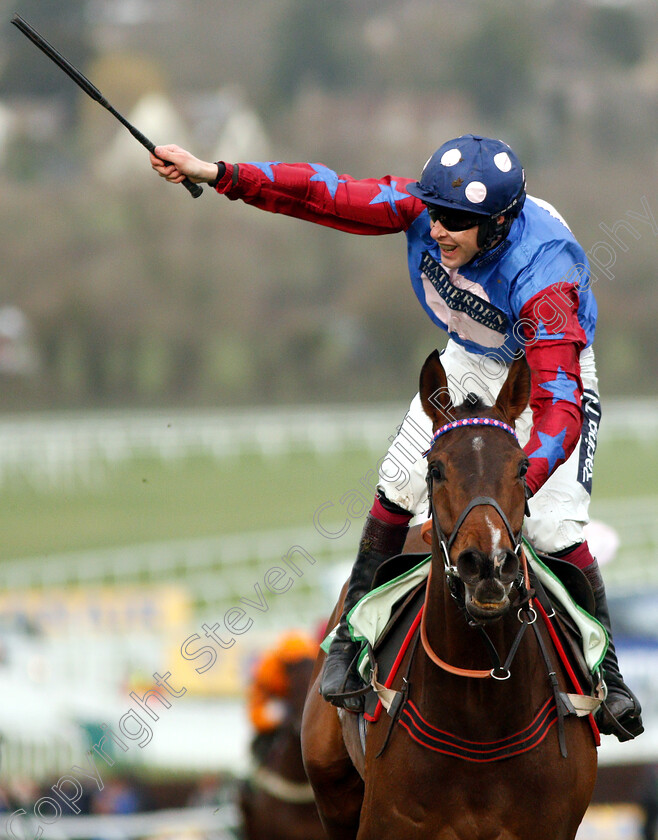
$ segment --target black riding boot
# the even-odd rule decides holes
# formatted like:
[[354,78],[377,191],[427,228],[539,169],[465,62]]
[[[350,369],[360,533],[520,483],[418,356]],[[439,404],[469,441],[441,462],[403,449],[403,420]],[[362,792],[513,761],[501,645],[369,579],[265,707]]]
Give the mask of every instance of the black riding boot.
[[596,714],[597,723],[602,734],[613,734],[622,742],[635,738],[644,731],[641,715],[641,707],[637,698],[626,685],[621,674],[612,638],[611,621],[602,577],[597,562],[583,570],[592,587],[595,601],[595,617],[606,629],[609,639],[609,645],[602,664],[603,676],[607,689],[607,698]]
[[395,525],[384,522],[368,514],[360,541],[359,551],[351,573],[341,617],[324,664],[321,680],[320,691],[323,697],[337,706],[341,706],[351,711],[360,711],[363,707],[363,696],[344,697],[345,695],[363,688],[363,682],[353,668],[360,646],[351,639],[347,623],[346,616],[359,600],[370,591],[375,572],[384,561],[400,553],[408,530],[407,525]]

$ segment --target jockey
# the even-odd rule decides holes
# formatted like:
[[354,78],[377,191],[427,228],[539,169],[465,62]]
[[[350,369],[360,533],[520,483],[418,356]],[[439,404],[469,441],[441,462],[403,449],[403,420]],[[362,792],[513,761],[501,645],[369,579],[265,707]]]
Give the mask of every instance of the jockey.
[[[409,273],[413,289],[424,311],[436,326],[449,333],[442,360],[454,402],[461,402],[471,392],[493,404],[514,358],[524,351],[533,374],[530,405],[517,421],[516,430],[530,463],[527,475],[530,515],[524,531],[537,549],[572,563],[585,573],[594,591],[597,618],[607,630],[611,642],[602,666],[609,697],[598,718],[601,731],[625,740],[643,732],[640,703],[623,681],[614,648],[603,579],[582,531],[588,519],[594,453],[601,414],[593,344],[597,313],[587,257],[560,214],[544,200],[526,195],[525,173],[514,151],[502,141],[468,134],[446,142],[428,159],[419,180],[392,176],[358,180],[316,163],[208,163],[175,146],[158,147],[150,162],[159,175],[176,184],[188,177],[195,182],[207,182],[227,198],[356,234],[373,235],[402,232],[406,235]],[[428,516],[425,452],[433,431],[416,395],[380,468],[377,495],[366,521],[346,595],[343,614],[324,666],[321,689],[324,698],[351,710],[359,710],[362,698],[350,695],[361,683],[351,666],[357,652],[345,616],[370,587],[377,567],[402,549],[411,518]]]
[[256,757],[262,758],[272,736],[284,721],[287,713],[286,704],[289,688],[286,666],[304,659],[316,659],[320,645],[309,635],[300,631],[289,631],[280,637],[275,646],[264,653],[254,666],[248,691],[248,717],[255,733],[252,750]]

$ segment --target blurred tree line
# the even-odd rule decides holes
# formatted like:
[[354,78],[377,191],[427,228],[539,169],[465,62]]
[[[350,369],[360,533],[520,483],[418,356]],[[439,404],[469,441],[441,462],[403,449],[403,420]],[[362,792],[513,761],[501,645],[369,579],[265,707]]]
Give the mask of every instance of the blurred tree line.
[[197,202],[152,174],[144,151],[142,168],[113,171],[104,155],[118,125],[7,22],[17,10],[92,79],[115,106],[127,115],[146,93],[166,93],[181,116],[187,137],[152,137],[157,142],[185,142],[198,156],[215,159],[222,117],[207,107],[213,93],[232,85],[264,122],[270,159],[319,161],[355,176],[418,175],[426,158],[445,138],[469,131],[505,137],[519,152],[527,169],[530,193],[551,200],[566,217],[586,250],[606,240],[615,262],[595,287],[601,314],[597,351],[605,393],[653,393],[658,346],[654,326],[658,305],[652,262],[658,229],[648,219],[616,245],[600,228],[643,211],[643,197],[657,219],[658,13],[653,2],[610,5],[574,0],[487,3],[482,0],[324,0],[252,0],[248,12],[226,0],[197,0],[191,9],[171,0],[70,0],[0,0],[0,102],[15,118],[0,152],[0,238],[3,256],[0,278],[0,306],[16,306],[26,315],[37,363],[29,377],[3,371],[0,345],[2,408],[341,401],[406,400],[413,392],[422,359],[445,338],[422,313],[407,282],[404,237],[356,237],[256,211],[206,192]]

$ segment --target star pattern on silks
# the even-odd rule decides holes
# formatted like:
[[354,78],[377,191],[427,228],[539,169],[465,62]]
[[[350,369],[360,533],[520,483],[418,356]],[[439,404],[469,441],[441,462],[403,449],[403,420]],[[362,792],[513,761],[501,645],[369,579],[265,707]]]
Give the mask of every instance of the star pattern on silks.
[[269,180],[273,182],[274,180],[273,170],[272,167],[279,164],[281,161],[271,161],[267,162],[249,162],[249,165],[252,165],[261,170]]
[[410,198],[410,194],[397,191],[397,181],[391,181],[390,185],[386,184],[378,184],[381,193],[374,198],[368,203],[371,205],[382,203],[388,203],[397,216],[396,202],[400,200]]
[[565,457],[565,451],[563,445],[567,430],[565,426],[560,432],[553,436],[547,433],[537,432],[541,445],[538,449],[528,456],[530,459],[543,458],[547,459],[549,475],[557,461]]
[[535,336],[535,340],[559,340],[564,339],[565,333],[548,333],[545,325],[542,320],[539,320],[537,330]]
[[552,405],[561,400],[577,405],[579,404],[578,391],[578,384],[567,375],[561,367],[558,367],[556,379],[539,384],[539,387],[552,393],[553,396]]
[[310,181],[317,181],[324,182],[332,199],[335,198],[337,187],[339,183],[345,183],[347,179],[339,179],[336,172],[321,164],[310,164],[317,174],[310,177]]

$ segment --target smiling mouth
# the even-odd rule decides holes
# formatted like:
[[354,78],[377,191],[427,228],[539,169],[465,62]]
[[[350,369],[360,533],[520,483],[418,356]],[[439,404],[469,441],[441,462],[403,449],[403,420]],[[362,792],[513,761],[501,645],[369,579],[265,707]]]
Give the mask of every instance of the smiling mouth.
[[456,250],[458,246],[456,245],[440,245],[441,250],[446,253],[451,253]]

